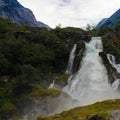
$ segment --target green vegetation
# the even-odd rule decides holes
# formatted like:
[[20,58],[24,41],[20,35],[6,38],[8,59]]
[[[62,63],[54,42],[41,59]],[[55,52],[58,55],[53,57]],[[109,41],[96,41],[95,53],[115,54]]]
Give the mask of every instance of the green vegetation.
[[[107,120],[110,119],[111,113],[111,112],[115,110],[119,110],[120,108],[120,100],[118,99],[116,100],[111,100],[100,102],[95,103],[95,104],[83,107],[76,108],[68,111],[63,112],[59,114],[57,114],[53,116],[45,117],[47,116],[38,116],[37,120],[83,120],[87,119],[87,117],[91,115],[96,115],[94,114],[101,116],[102,118]],[[101,36],[102,38],[103,43],[103,47],[104,53],[99,53],[105,55],[106,55],[105,53],[113,54],[116,58],[116,62],[119,63],[120,63],[120,21],[118,21],[115,26],[114,28],[107,26],[103,28],[100,29],[96,29],[90,30],[90,26],[88,26],[88,31],[94,36]],[[112,79],[112,73],[114,73],[114,68],[113,71],[109,64],[108,66],[109,68],[108,73],[109,77]],[[106,63],[103,63],[107,65],[107,63],[108,62],[104,61]],[[111,74],[109,71],[109,70],[111,70]],[[112,83],[114,81],[111,81],[111,82]],[[108,58],[106,57],[105,57],[106,59]]]
[[[64,74],[67,64],[70,51],[74,43],[78,43],[79,47],[78,54],[81,49],[84,51],[84,46],[83,42],[79,42],[83,40],[87,42],[90,40],[91,34],[95,36],[103,36],[103,46],[104,52],[109,53],[115,55],[117,61],[115,62],[120,63],[120,22],[117,22],[115,28],[107,27],[97,30],[95,29],[91,31],[90,26],[88,26],[88,32],[85,31],[78,28],[71,28],[73,27],[63,28],[57,27],[50,31],[45,28],[28,27],[28,25],[20,26],[17,24],[11,23],[9,19],[4,19],[0,18],[0,119],[5,120],[14,115],[19,113],[22,110],[19,108],[19,104],[27,100],[32,97],[51,96],[57,96],[61,93],[59,91],[52,89],[46,89],[53,79],[55,79],[57,84],[64,86],[66,82],[69,75]],[[112,101],[105,101],[101,103],[97,103],[90,106],[83,107],[64,112],[60,114],[50,117],[38,117],[38,120],[72,120],[85,119],[89,115],[93,114],[97,114],[105,118],[109,118],[109,111],[120,108],[120,100],[114,100],[116,101],[110,100]],[[79,58],[75,61],[79,62]]]
[[73,41],[75,40],[82,40],[89,39],[90,35],[86,32],[80,29],[76,28],[64,28],[64,29],[56,27],[56,29],[50,30],[45,29],[47,28],[42,28],[30,27],[27,25],[21,26],[17,25],[19,24],[11,23],[9,19],[4,19],[0,18],[0,119],[7,119],[11,116],[18,113],[20,111],[18,105],[20,103],[26,100],[30,97],[37,96],[50,95],[55,96],[61,94],[57,91],[52,89],[46,89],[51,81],[57,76],[62,76],[59,78],[61,79],[65,79],[68,77],[60,74],[63,74],[67,66],[68,59],[71,46],[72,45],[77,41]]
[[64,87],[67,83],[68,79],[70,75],[68,74],[57,74],[55,78],[54,77],[55,83],[55,88],[60,89]]
[[65,40],[67,43],[69,41],[70,43],[70,41],[74,43],[75,42],[79,42],[77,41],[83,40],[87,42],[91,39],[91,32],[85,32],[84,30],[77,28],[69,27],[61,29],[60,27],[55,27],[57,28],[53,30],[53,34],[54,33],[60,38],[63,40]]
[[120,31],[120,21],[117,21],[114,27],[107,26],[103,28],[99,29],[95,29],[92,31],[95,36],[102,36],[103,44],[103,48],[105,53],[113,54],[116,58],[118,64],[119,62],[120,64],[120,33],[119,35]]
[[114,110],[120,109],[120,100],[118,99],[114,100],[111,100],[100,102],[95,103],[95,104],[83,107],[76,108],[68,111],[63,112],[59,114],[57,114],[53,116],[47,117],[43,116],[39,116],[37,120],[84,120],[89,116],[95,114],[96,114],[102,117],[107,120],[110,118],[110,113],[113,109]]
[[58,91],[54,89],[45,89],[38,85],[32,85],[32,91],[29,96],[30,97],[37,97],[46,96],[50,96],[48,95],[55,97],[53,96],[57,96],[60,95],[60,91]]
[[[66,45],[64,41],[57,37],[57,35],[51,32],[44,28],[42,29],[38,28],[34,28],[26,26],[20,26],[16,24],[10,23],[9,19],[5,19],[0,18],[0,118],[2,119],[6,119],[10,116],[16,113],[17,113],[17,108],[18,104],[26,99],[30,96],[49,94],[56,95],[58,94],[58,92],[54,90],[48,90],[44,88],[48,87],[48,81],[47,83],[48,78],[50,79],[52,73],[53,75],[62,72],[66,68],[68,53]],[[42,86],[41,88],[34,90],[34,86],[30,85],[33,84],[38,84]]]

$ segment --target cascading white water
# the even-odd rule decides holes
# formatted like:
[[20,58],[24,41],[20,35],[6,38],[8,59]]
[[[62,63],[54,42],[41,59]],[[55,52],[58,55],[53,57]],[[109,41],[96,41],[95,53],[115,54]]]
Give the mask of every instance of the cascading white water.
[[73,70],[73,65],[75,56],[75,52],[77,47],[77,44],[74,44],[74,45],[71,52],[69,56],[69,59],[66,71],[65,72],[65,73],[70,74],[72,74]]
[[103,51],[102,50],[102,42],[100,37],[93,37],[89,43],[86,43],[86,50],[85,55],[82,61],[82,65],[78,72],[74,75],[73,75],[69,78],[68,85],[63,88],[63,91],[67,93],[74,99],[80,100],[79,101],[80,105],[85,105],[93,103],[99,101],[107,99],[114,98],[118,97],[118,94],[115,93],[108,82],[108,79],[107,72],[102,62],[102,60],[100,56],[99,57],[99,52]]
[[[120,73],[120,64],[116,64],[116,60],[114,55],[108,54],[107,53],[107,57],[110,63],[117,71],[117,73]],[[120,79],[116,79],[112,84],[112,88],[116,91],[118,91],[118,90],[120,87]]]
[[113,64],[113,68],[114,66],[119,74],[120,72],[120,64],[116,64],[116,60],[114,56],[110,54],[107,54],[107,57],[109,61],[111,64],[112,66]]
[[54,88],[55,84],[55,80],[53,80],[53,81],[49,86],[48,88]]
[[112,86],[113,90],[119,92],[120,86],[120,79],[116,79],[112,84]]

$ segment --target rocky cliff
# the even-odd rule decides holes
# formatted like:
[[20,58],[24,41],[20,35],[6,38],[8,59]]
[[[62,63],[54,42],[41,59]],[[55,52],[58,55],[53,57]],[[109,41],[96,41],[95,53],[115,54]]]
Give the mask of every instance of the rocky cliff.
[[106,21],[108,18],[104,18],[97,24],[96,28],[99,28],[104,25]]
[[120,20],[120,9],[118,10],[108,18],[104,18],[104,19],[100,21],[96,27],[97,28],[101,28],[107,26],[112,26],[113,27],[114,26],[116,22]]
[[27,24],[31,26],[42,27],[47,27],[45,26],[49,27],[48,26],[42,23],[37,21],[34,15],[30,9],[24,7],[16,0],[0,0],[0,17],[5,18],[10,18],[11,21],[15,23],[19,23],[20,25]]

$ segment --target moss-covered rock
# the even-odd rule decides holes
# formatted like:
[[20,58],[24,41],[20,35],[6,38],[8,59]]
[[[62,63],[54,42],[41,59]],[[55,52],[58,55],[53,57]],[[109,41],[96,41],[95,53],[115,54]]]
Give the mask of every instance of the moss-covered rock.
[[33,86],[33,90],[32,91],[29,95],[27,100],[26,100],[20,104],[19,105],[20,112],[19,116],[25,116],[31,120],[36,118],[36,116],[41,115],[42,115],[42,118],[40,119],[44,118],[44,115],[51,115],[62,112],[62,111],[67,110],[71,108],[76,106],[77,105],[77,101],[76,100],[72,100],[72,98],[67,94],[54,89],[45,89],[38,85],[31,85]]
[[66,84],[67,86],[67,82],[70,75],[68,74],[59,74],[61,75],[56,75],[55,80],[55,87],[56,89],[60,89],[64,87]]
[[[95,115],[99,116],[103,119],[106,119],[107,120],[111,118],[111,111],[116,110],[120,110],[120,100],[118,99],[116,100],[111,100],[100,102],[98,102],[92,105],[90,105],[83,107],[75,108],[71,110],[62,112],[62,113],[54,115],[55,116],[49,116],[45,118],[44,116],[44,120],[84,120],[88,118],[90,116],[94,114]],[[40,115],[37,119],[37,120],[41,120],[41,119]]]
[[36,97],[49,96],[53,96],[54,97],[60,95],[61,92],[57,90],[53,89],[45,89],[38,85],[32,85],[32,89],[33,89],[31,93],[30,92],[29,97]]

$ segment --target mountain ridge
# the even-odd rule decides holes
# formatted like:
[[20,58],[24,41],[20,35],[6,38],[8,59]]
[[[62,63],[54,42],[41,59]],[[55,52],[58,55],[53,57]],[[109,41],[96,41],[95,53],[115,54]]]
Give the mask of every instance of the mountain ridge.
[[26,8],[20,4],[17,0],[1,0],[0,3],[0,17],[5,18],[10,18],[11,21],[15,23],[19,23],[17,24],[23,25],[27,23],[29,25],[35,27],[47,27],[48,29],[48,25],[45,24],[41,22],[37,21],[33,13],[30,9]]
[[109,26],[114,27],[116,22],[120,20],[120,9],[119,9],[108,18],[103,18],[96,26],[96,28],[102,28],[106,26]]

